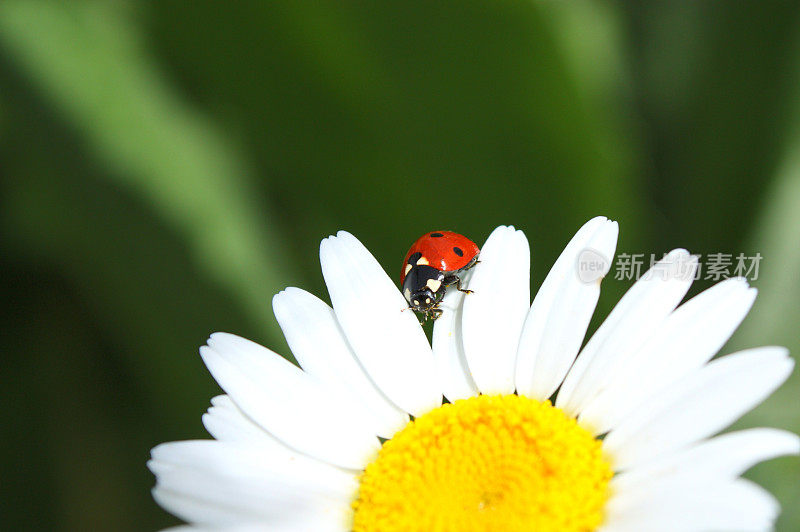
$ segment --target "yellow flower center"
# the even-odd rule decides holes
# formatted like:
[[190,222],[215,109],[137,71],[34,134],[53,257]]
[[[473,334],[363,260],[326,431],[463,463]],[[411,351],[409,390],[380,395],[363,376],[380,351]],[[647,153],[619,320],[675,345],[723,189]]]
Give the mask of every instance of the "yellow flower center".
[[479,531],[587,531],[596,529],[602,523],[604,506],[609,496],[608,484],[613,472],[602,451],[602,443],[548,401],[543,402],[515,395],[493,396],[482,395],[442,406],[414,420],[384,445],[375,460],[368,465],[361,478],[358,496],[354,503],[354,532],[424,531],[429,532],[452,531],[466,532]]

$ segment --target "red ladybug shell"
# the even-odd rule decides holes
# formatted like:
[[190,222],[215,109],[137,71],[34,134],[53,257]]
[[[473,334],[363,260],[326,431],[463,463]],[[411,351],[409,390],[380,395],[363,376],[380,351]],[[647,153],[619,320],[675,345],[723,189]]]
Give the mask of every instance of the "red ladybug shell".
[[472,241],[463,235],[450,231],[432,231],[422,236],[411,246],[404,260],[400,282],[402,286],[408,269],[409,259],[416,253],[422,254],[412,266],[422,263],[426,263],[432,267],[444,272],[450,272],[459,270],[467,266],[480,251],[479,247]]

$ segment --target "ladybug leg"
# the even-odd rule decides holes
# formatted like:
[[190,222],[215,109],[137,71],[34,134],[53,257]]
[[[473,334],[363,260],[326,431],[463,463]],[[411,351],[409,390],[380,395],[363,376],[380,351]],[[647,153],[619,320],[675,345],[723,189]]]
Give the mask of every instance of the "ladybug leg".
[[471,290],[462,288],[462,279],[457,275],[453,275],[444,278],[443,283],[444,286],[451,286],[455,284],[458,291],[469,294],[470,293],[475,293]]
[[435,308],[430,311],[431,315],[432,315],[431,320],[434,321],[440,317],[443,313],[443,309]]
[[456,282],[456,286],[457,290],[466,294],[470,294],[474,293],[474,291],[467,289],[463,289],[461,285],[462,285],[462,279],[458,278]]
[[474,259],[463,268],[464,271],[468,270],[472,268],[477,264],[481,262],[478,258],[478,256],[477,255]]

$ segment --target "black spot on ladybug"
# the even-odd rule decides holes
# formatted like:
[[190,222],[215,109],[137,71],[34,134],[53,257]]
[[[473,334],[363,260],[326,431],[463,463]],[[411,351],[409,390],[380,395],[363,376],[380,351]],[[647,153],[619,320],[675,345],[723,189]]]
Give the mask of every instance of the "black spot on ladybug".
[[464,253],[462,249],[458,247],[454,247],[453,249],[454,253],[458,255],[459,257],[463,257]]
[[409,257],[408,263],[412,265],[416,265],[419,260],[422,256],[422,252],[416,252]]
[[431,237],[442,237],[445,236],[441,233],[435,232],[430,234]]

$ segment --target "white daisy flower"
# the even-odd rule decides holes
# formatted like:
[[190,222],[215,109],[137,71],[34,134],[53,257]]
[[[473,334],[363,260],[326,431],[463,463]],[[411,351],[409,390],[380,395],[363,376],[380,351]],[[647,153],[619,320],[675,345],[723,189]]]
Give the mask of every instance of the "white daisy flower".
[[[568,244],[530,304],[528,243],[522,231],[498,226],[482,248],[481,261],[466,277],[473,295],[451,290],[443,302],[444,314],[434,324],[432,347],[394,282],[357,238],[344,231],[321,242],[320,259],[333,307],[299,288],[289,288],[274,297],[274,312],[301,369],[266,348],[231,334],[215,333],[200,351],[207,366],[226,394],[214,398],[202,421],[215,440],[165,443],[153,449],[149,466],[158,478],[153,496],[164,508],[200,529],[303,531],[457,531],[516,530],[602,531],[765,530],[771,527],[780,509],[771,494],[739,476],[756,462],[800,451],[800,439],[791,433],[766,427],[713,436],[775,391],[794,366],[784,347],[761,347],[711,360],[749,311],[756,293],[743,279],[728,279],[679,306],[694,276],[697,261],[684,250],[674,250],[633,285],[588,342],[580,349],[617,241],[618,224],[600,216],[586,223]],[[577,274],[587,253],[601,265],[593,280]]]

